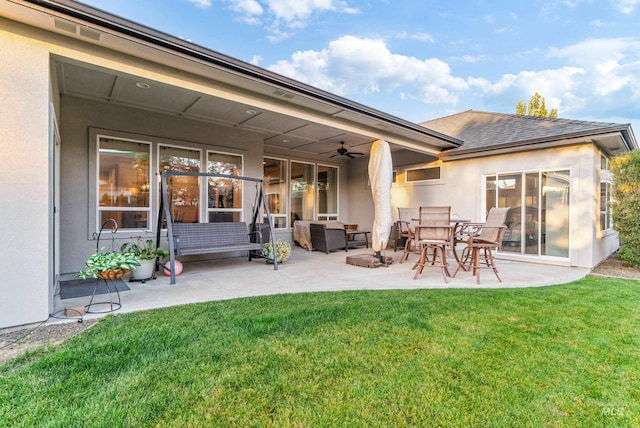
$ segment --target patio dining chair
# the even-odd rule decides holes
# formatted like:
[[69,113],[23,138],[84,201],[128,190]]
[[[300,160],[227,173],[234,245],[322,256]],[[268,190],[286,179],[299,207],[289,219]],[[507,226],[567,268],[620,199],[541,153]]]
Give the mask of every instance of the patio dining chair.
[[419,208],[402,208],[398,207],[398,215],[397,228],[399,237],[404,240],[404,251],[400,263],[408,259],[409,254],[420,251],[416,250],[415,235],[415,227],[419,221]]
[[[440,267],[445,282],[449,282],[447,278],[451,276],[446,259],[447,249],[453,247],[454,243],[453,227],[450,221],[451,206],[441,206],[437,207],[420,207],[419,214],[419,223],[416,227],[415,235],[416,243],[420,249],[420,258],[413,267],[416,271],[414,278],[415,280],[422,272],[425,266]],[[433,257],[428,257],[430,251]]]
[[497,270],[493,256],[492,249],[502,249],[502,241],[506,228],[504,224],[508,212],[510,208],[490,208],[485,224],[474,224],[474,231],[467,236],[467,245],[463,251],[459,265],[453,276],[455,277],[460,269],[467,270],[472,270],[476,278],[476,283],[480,284],[480,268],[487,268],[492,269],[499,281],[502,282]]

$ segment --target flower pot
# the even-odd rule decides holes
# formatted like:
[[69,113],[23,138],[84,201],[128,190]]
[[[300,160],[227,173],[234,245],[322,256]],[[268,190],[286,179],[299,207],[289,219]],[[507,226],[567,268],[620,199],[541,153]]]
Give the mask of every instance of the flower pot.
[[129,269],[114,269],[116,270],[112,270],[102,271],[98,273],[98,276],[103,279],[119,279],[124,277],[128,275],[130,271]]
[[155,266],[155,260],[153,259],[150,260],[140,259],[140,266],[135,267],[132,271],[132,278],[135,280],[141,280],[148,279],[152,277]]

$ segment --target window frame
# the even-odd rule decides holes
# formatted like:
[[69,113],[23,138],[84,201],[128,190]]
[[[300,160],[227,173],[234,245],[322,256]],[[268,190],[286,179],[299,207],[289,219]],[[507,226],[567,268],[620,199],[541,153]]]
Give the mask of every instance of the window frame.
[[[598,212],[598,235],[601,237],[613,231],[614,227],[611,205],[613,200],[612,195],[613,180],[614,180],[613,174],[610,168],[610,159],[603,154],[605,153],[600,153],[599,172]],[[603,184],[604,186],[604,211],[603,208],[603,203],[602,196]]]
[[[95,130],[95,133],[90,133],[90,139],[94,142],[90,145],[90,149],[94,162],[90,163],[89,173],[90,175],[90,180],[94,180],[92,191],[89,195],[89,202],[93,201],[93,208],[89,215],[89,239],[93,239],[99,232],[102,225],[101,218],[101,213],[109,211],[122,211],[124,212],[147,211],[147,225],[143,228],[125,228],[118,225],[117,232],[130,234],[137,232],[148,232],[152,230],[153,226],[153,209],[155,196],[153,192],[153,183],[152,174],[155,166],[151,163],[154,156],[154,148],[155,144],[150,140],[134,138],[125,136],[120,133],[108,133]],[[149,189],[148,205],[146,208],[142,207],[107,207],[113,209],[103,209],[100,205],[100,143],[101,139],[117,140],[129,143],[148,145],[149,151],[148,179]]]
[[[445,180],[444,176],[445,172],[444,164],[422,164],[424,165],[407,167],[403,171],[404,179],[403,181],[405,185],[412,186],[431,185],[440,184],[444,184]],[[416,180],[410,180],[409,177],[411,171],[424,170],[428,169],[437,169],[439,172],[439,178],[434,179]]]
[[[315,193],[314,204],[315,220],[321,221],[322,220],[338,220],[339,216],[340,208],[340,170],[339,166],[330,165],[318,162],[315,166]],[[320,167],[333,168],[336,170],[336,209],[335,213],[323,213],[319,212],[319,200],[320,196],[319,179]]]
[[[538,220],[542,221],[542,212],[543,208],[542,193],[542,180],[543,174],[564,171],[568,171],[569,177],[568,216],[569,221],[568,228],[568,241],[567,256],[559,256],[542,254],[542,245],[538,245],[538,249],[537,254],[528,253],[525,251],[516,252],[500,251],[501,254],[518,257],[535,257],[559,260],[566,260],[571,257],[572,239],[572,234],[571,232],[573,227],[571,217],[573,208],[572,205],[572,187],[573,169],[569,166],[560,167],[533,169],[535,170],[526,170],[506,171],[483,174],[481,182],[481,199],[482,209],[486,214],[491,206],[499,207],[500,205],[498,188],[501,177],[518,174],[522,177],[520,185],[521,191],[521,197],[525,195],[525,200],[521,200],[521,216],[526,216],[526,201],[525,182],[527,174],[537,174],[539,182],[538,197]],[[495,193],[496,200],[490,204],[487,198],[487,181],[492,178],[496,184]],[[539,227],[537,233],[538,242],[541,242],[542,227]]]
[[[240,186],[239,199],[241,206],[238,208],[235,207],[231,208],[209,208],[209,189],[208,181],[210,177],[204,177],[208,180],[203,187],[203,190],[206,203],[205,213],[205,218],[206,222],[210,222],[210,217],[212,213],[239,213],[238,221],[244,221],[244,208],[245,204],[244,197],[245,186],[243,180],[235,179],[238,180]],[[239,176],[243,176],[245,169],[245,158],[244,154],[231,152],[217,149],[206,149],[205,158],[202,167],[205,172],[209,172],[209,155],[213,153],[218,154],[239,157],[241,163]],[[234,180],[233,178],[229,180]]]
[[[281,230],[290,228],[289,220],[290,216],[288,213],[290,212],[290,195],[291,191],[290,186],[290,160],[285,158],[281,158],[275,156],[263,155],[263,166],[266,158],[268,159],[285,162],[284,182],[285,190],[284,213],[278,214],[270,213],[273,218],[285,218],[285,228],[275,228]],[[266,223],[267,217],[265,208],[263,206],[263,221]],[[266,193],[265,197],[268,204],[268,197],[269,193]],[[265,179],[264,172],[264,165],[262,171],[263,179]],[[265,191],[267,191],[267,184],[265,180]]]
[[[150,175],[149,184],[149,200],[147,228],[128,229],[119,229],[116,233],[116,239],[128,238],[135,234],[151,237],[156,231],[157,217],[160,201],[160,180],[153,179],[154,175],[160,177],[159,170],[159,146],[165,146],[201,152],[200,164],[200,173],[204,172],[207,159],[205,157],[207,151],[227,154],[241,157],[243,172],[245,168],[245,160],[248,150],[235,147],[231,150],[227,147],[212,144],[158,137],[96,127],[88,127],[88,175],[82,181],[87,183],[88,189],[86,202],[87,210],[86,215],[88,219],[86,229],[86,239],[90,241],[95,240],[101,226],[98,208],[99,200],[99,161],[98,138],[105,138],[149,144],[150,148],[149,159],[149,171]],[[201,205],[206,201],[207,188],[201,185],[200,200],[204,201],[199,206],[199,222],[208,221],[208,217],[202,217],[207,213]],[[244,212],[246,208],[245,193],[245,186],[242,186],[242,202],[241,217],[245,217]],[[161,230],[166,231],[166,227]]]
[[[154,169],[159,172],[157,174],[157,187],[155,193],[158,199],[156,203],[156,208],[159,207],[161,192],[161,180],[160,159],[162,152],[161,148],[164,147],[197,152],[199,153],[199,160],[200,164],[198,172],[202,172],[203,168],[203,149],[199,148],[170,143],[158,142],[155,145],[156,152]],[[205,192],[201,183],[201,177],[198,177],[198,187],[199,191],[198,196],[200,201],[206,200],[204,194]],[[200,223],[202,220],[202,203],[200,202],[197,212],[197,218]],[[166,231],[166,228],[161,229]],[[173,212],[172,217],[173,219]]]

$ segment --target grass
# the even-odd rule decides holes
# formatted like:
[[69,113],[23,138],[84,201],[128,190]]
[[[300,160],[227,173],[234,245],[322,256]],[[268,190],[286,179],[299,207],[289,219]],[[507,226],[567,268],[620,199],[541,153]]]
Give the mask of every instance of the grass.
[[31,353],[0,366],[0,426],[381,426],[640,426],[640,283],[592,277],[567,285],[531,289],[465,290],[359,291],[272,296],[191,305],[109,317],[60,346]]

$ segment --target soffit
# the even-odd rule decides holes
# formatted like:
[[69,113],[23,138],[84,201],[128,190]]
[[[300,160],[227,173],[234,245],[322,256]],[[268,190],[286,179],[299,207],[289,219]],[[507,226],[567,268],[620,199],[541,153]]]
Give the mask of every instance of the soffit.
[[[438,153],[442,148],[457,147],[458,141],[417,125],[294,81],[259,68],[154,31],[75,2],[66,1],[18,2],[9,1],[0,5],[0,15],[88,43],[129,55],[139,63],[144,59],[178,77],[196,76],[211,87],[221,88],[219,97],[156,81],[151,82],[136,76],[59,57],[57,64],[62,93],[186,117],[263,133],[267,146],[328,156],[333,154],[340,141],[344,141],[350,150],[368,152],[372,140],[382,138],[399,147],[430,154]],[[137,39],[134,35],[117,32],[124,23],[134,27],[134,33],[148,30],[146,40]],[[41,8],[39,4],[71,7],[77,16],[71,17],[57,11]],[[88,10],[101,19],[109,19],[119,25],[107,27],[95,23],[100,19],[89,20]],[[135,85],[141,80],[149,84],[150,89],[142,90]],[[171,50],[171,44],[179,45],[179,51]],[[212,56],[217,64],[209,62]],[[234,98],[223,95],[233,93]],[[251,116],[246,111],[256,111]]]

